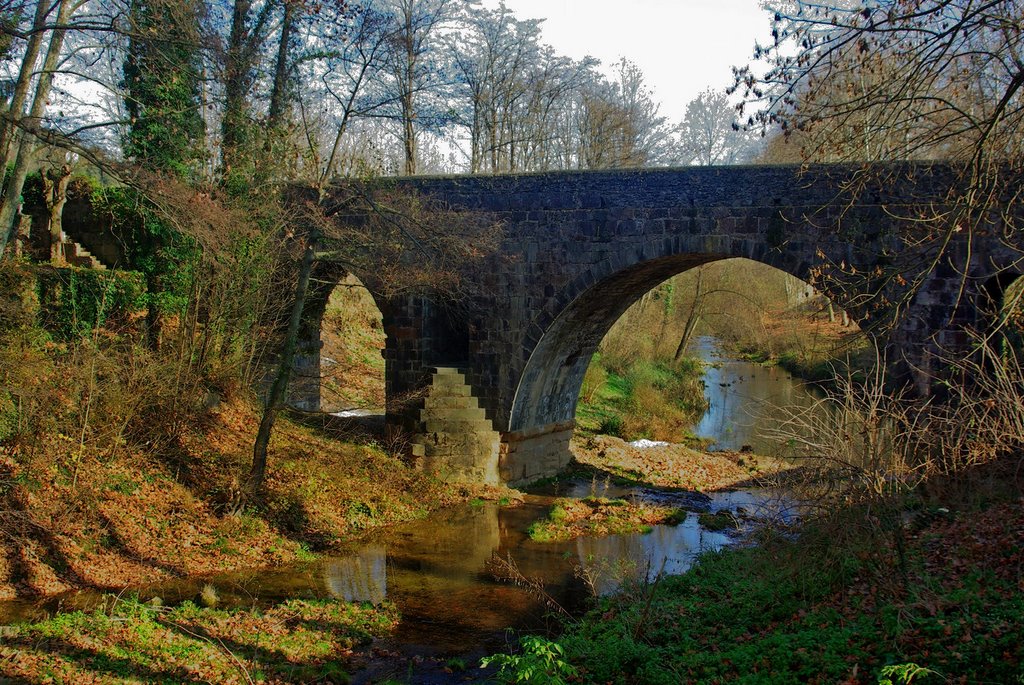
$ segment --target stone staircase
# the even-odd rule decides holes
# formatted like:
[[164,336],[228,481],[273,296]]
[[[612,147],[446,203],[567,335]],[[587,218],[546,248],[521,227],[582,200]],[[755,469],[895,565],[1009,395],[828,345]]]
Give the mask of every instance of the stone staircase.
[[80,244],[66,238],[63,244],[64,248],[65,261],[69,264],[77,267],[104,270],[107,268],[98,258],[93,255]]
[[433,373],[420,415],[420,432],[413,438],[412,453],[418,468],[435,473],[447,480],[492,483],[499,483],[498,465],[500,436],[475,398],[463,372],[456,367],[436,367]]

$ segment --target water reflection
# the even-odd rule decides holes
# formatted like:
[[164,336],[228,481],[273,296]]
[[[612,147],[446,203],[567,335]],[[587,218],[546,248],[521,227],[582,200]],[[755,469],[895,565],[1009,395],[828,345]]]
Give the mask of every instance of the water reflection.
[[722,356],[719,340],[709,336],[704,336],[695,340],[689,351],[708,363],[705,374],[705,396],[709,403],[709,409],[692,430],[697,436],[714,439],[711,449],[739,450],[748,445],[756,453],[785,457],[787,449],[784,443],[771,434],[796,412],[813,407],[819,398],[813,387],[801,382],[783,369],[773,366],[764,366]]
[[354,556],[331,559],[323,565],[325,587],[332,596],[348,602],[367,602],[378,605],[387,598],[386,548],[381,545],[369,545]]
[[603,595],[613,593],[627,580],[653,580],[660,574],[680,574],[689,569],[701,552],[719,549],[732,541],[727,534],[707,531],[699,526],[697,514],[690,513],[684,522],[677,526],[656,526],[647,535],[611,536],[600,538],[581,538],[576,541],[577,559],[591,580],[597,593]]
[[[531,522],[547,513],[552,497],[530,495],[524,505],[506,509],[493,504],[449,511],[425,521],[403,525],[381,533],[374,542],[353,555],[323,562],[323,581],[332,595],[351,600],[379,601],[385,597],[396,603],[404,616],[395,640],[427,653],[449,653],[480,645],[488,634],[497,644],[505,627],[542,628],[547,607],[543,599],[524,587],[523,579],[531,580],[556,602],[570,611],[582,608],[591,592],[611,593],[629,579],[653,578],[660,573],[677,574],[689,569],[701,552],[727,546],[734,538],[725,533],[703,530],[693,512],[679,526],[655,526],[650,533],[579,539],[561,543],[537,543],[525,533]],[[767,495],[716,492],[710,499],[712,510],[744,506],[751,512]]]
[[[591,579],[593,588],[602,593],[612,592],[625,580],[686,571],[702,551],[718,549],[732,541],[729,535],[702,530],[694,513],[678,526],[657,526],[648,534],[587,538],[560,543],[537,543],[525,533],[532,522],[547,514],[554,497],[531,495],[521,507],[503,508],[493,504],[453,509],[423,520],[380,531],[348,554],[309,564],[267,571],[226,574],[212,578],[179,581],[136,589],[143,600],[158,596],[168,603],[194,598],[204,582],[215,585],[225,606],[269,605],[291,598],[333,597],[348,601],[395,602],[403,617],[394,637],[396,646],[411,653],[440,655],[502,648],[505,627],[534,630],[544,629],[548,604],[514,579],[528,578],[569,612],[584,608],[592,590],[581,576]],[[50,609],[93,608],[102,601],[100,593],[84,593],[54,599]],[[738,506],[737,493],[714,493],[702,509]],[[0,605],[0,620],[17,620],[16,604]],[[755,494],[743,499],[744,507],[760,497]]]

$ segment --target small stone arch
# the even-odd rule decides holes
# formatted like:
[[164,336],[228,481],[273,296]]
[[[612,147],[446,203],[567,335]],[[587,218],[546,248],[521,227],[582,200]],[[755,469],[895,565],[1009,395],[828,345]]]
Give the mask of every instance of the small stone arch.
[[1007,269],[988,279],[981,288],[981,299],[978,313],[979,321],[977,327],[978,333],[988,340],[993,351],[1000,355],[1005,355],[1010,348],[1019,348],[1021,344],[1020,333],[1010,319],[1024,309],[1024,279],[1018,269]]
[[[323,367],[321,354],[323,347],[322,335],[324,319],[332,293],[348,276],[354,276],[364,287],[372,281],[351,271],[339,262],[321,261],[314,266],[303,311],[292,377],[289,387],[289,405],[302,411],[317,412],[324,410],[322,402],[322,381],[326,371]],[[371,288],[366,288],[385,321],[387,302],[378,297]],[[387,382],[387,373],[385,369],[385,386]]]

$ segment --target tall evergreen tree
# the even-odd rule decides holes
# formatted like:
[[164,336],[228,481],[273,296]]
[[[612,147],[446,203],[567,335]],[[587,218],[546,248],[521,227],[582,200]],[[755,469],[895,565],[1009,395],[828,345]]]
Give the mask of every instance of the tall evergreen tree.
[[200,108],[199,26],[202,9],[201,0],[133,0],[131,7],[131,36],[123,69],[126,94],[126,107],[132,121],[124,144],[125,156],[154,169],[186,176],[205,155],[204,137],[205,127]]

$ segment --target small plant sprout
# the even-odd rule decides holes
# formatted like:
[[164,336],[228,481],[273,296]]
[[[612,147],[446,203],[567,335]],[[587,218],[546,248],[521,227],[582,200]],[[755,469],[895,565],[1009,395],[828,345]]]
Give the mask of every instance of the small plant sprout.
[[918,678],[936,674],[936,672],[927,668],[918,665],[914,663],[904,663],[882,667],[878,682],[879,685],[910,685]]
[[481,667],[485,668],[493,665],[499,667],[496,676],[498,682],[507,684],[546,685],[564,685],[568,679],[576,675],[576,669],[564,659],[564,649],[557,643],[538,636],[527,636],[520,639],[521,654],[495,654],[481,660]]

